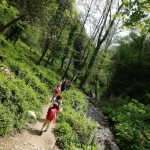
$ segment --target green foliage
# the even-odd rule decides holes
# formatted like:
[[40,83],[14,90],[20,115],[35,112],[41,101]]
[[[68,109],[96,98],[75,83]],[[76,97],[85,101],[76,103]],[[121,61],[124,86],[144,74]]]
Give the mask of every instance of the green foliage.
[[[59,60],[63,54],[65,48],[65,56],[68,57],[73,49],[72,43],[74,39],[74,35],[67,41],[69,31],[72,24],[72,18],[75,18],[76,12],[74,8],[74,1],[69,0],[63,1],[39,0],[33,1],[35,0],[3,0],[0,4],[0,13],[2,17],[0,19],[0,26],[6,25],[9,21],[15,21],[10,26],[5,26],[7,30],[3,34],[8,37],[9,40],[15,39],[15,45],[10,42],[12,41],[7,41],[4,36],[0,35],[0,54],[3,55],[5,61],[0,63],[2,66],[10,71],[11,78],[7,77],[3,72],[0,72],[0,115],[0,135],[9,135],[14,132],[18,132],[24,127],[26,122],[33,122],[31,118],[28,115],[28,111],[31,110],[35,112],[39,118],[42,105],[49,101],[49,94],[58,83],[60,77],[53,71],[49,68],[45,68],[42,66],[36,66],[34,62],[38,62],[39,54],[41,55],[41,51],[39,51],[43,45],[43,39],[48,38],[50,43],[49,51],[51,51],[51,60],[55,59]],[[73,150],[82,149],[96,149],[93,144],[91,145],[90,137],[95,127],[94,123],[93,123],[84,116],[87,111],[87,102],[85,96],[80,92],[76,90],[69,90],[63,95],[64,107],[64,111],[59,117],[59,123],[56,132],[58,135],[58,142],[60,146],[65,149],[75,149]],[[69,47],[70,51],[66,48],[66,42],[70,42]],[[21,16],[20,20],[13,20],[19,16]],[[71,35],[76,34],[76,27]],[[56,65],[52,68],[56,70]],[[44,57],[48,56],[48,52]],[[76,21],[80,19],[75,19]],[[20,32],[23,31],[23,34]]]
[[64,123],[60,123],[57,127],[55,131],[55,132],[57,135],[57,143],[60,147],[68,150],[72,147],[73,147],[75,143],[79,143],[79,140],[77,135],[75,131],[73,131],[72,127],[66,122],[62,122]]
[[149,24],[150,24],[149,20],[150,4],[149,0],[144,0],[140,1],[136,0],[128,1],[130,0],[123,0],[123,5],[122,14],[121,12],[123,20],[126,26],[128,27],[133,26],[131,27],[136,27],[136,29],[139,28],[142,32],[146,33],[150,31]]
[[113,57],[113,60],[111,72],[111,76],[109,84],[109,91],[110,91],[116,95],[130,96],[132,98],[136,98],[136,99],[141,101],[146,104],[149,104],[150,100],[148,96],[150,92],[150,80],[149,76],[150,72],[149,68],[150,66],[150,62],[149,55],[150,57],[149,48],[149,39],[146,40],[146,36],[131,35],[128,39],[121,39],[119,42],[120,46],[117,49],[116,53]]
[[68,106],[68,105],[73,108],[75,108],[75,109],[84,113],[88,112],[87,111],[87,107],[88,105],[85,95],[81,94],[83,93],[77,90],[68,90],[70,91],[66,91],[64,95],[63,93],[63,98],[65,101],[65,105]]
[[87,103],[85,97],[80,91],[74,90],[67,90],[63,95],[63,112],[58,115],[58,125],[56,128],[56,135],[58,138],[58,142],[59,146],[63,149],[67,149],[69,150],[69,148],[76,149],[74,148],[81,149],[86,149],[91,143],[90,138],[95,128],[95,124],[85,117],[85,113],[87,112]]
[[28,26],[26,30],[23,34],[23,38],[25,38],[24,41],[24,42],[28,44],[31,48],[37,44],[38,44],[39,39],[40,37],[40,33],[36,27],[29,25]]
[[1,121],[0,130],[0,135],[5,135],[10,134],[13,132],[19,131],[24,127],[26,122],[33,122],[33,120],[29,117],[28,112],[30,110],[34,111],[39,118],[41,111],[41,109],[42,105],[48,102],[49,102],[49,88],[53,89],[54,85],[58,82],[58,76],[52,71],[39,66],[37,66],[31,61],[31,57],[28,57],[29,53],[33,57],[38,57],[33,55],[29,52],[29,47],[23,43],[19,40],[15,46],[11,43],[5,40],[4,36],[0,36],[0,41],[3,45],[0,45],[0,52],[3,56],[5,61],[1,63],[1,66],[3,66],[7,69],[8,69],[11,75],[11,78],[6,76],[0,69],[0,115],[0,123]]
[[18,13],[18,11],[13,7],[9,5],[8,6],[7,0],[2,0],[0,3],[0,26],[3,25],[7,24],[8,22],[15,18]]
[[10,110],[9,111],[9,107],[5,106],[4,105],[0,103],[0,115],[1,113],[0,118],[0,123],[1,121],[0,126],[0,130],[1,128],[0,132],[0,136],[7,134],[10,134],[8,133],[12,132],[14,123],[14,116]]
[[[15,82],[8,80],[8,78],[2,74],[0,74],[0,79],[1,77],[0,84],[0,98],[1,106],[6,108],[7,111],[3,111],[2,116],[0,116],[0,118],[3,128],[1,128],[0,136],[1,135],[9,134],[15,130],[19,130],[23,128],[25,122],[31,119],[28,115],[28,111],[31,110],[35,111],[38,116],[41,110],[41,104],[36,95],[34,91],[34,90],[27,86],[25,84],[23,80],[15,80]],[[12,122],[8,123],[8,128],[7,125],[5,129],[4,130],[4,125],[10,121]],[[11,113],[11,115],[8,114]]]
[[109,115],[115,123],[116,138],[118,138],[116,140],[122,150],[142,150],[140,149],[148,150],[150,146],[150,125],[149,127],[150,122],[149,117],[150,119],[150,112],[149,114],[150,108],[150,106],[145,106],[137,101],[138,100],[132,100],[132,102],[126,105],[120,107],[112,108],[114,109],[109,109]]

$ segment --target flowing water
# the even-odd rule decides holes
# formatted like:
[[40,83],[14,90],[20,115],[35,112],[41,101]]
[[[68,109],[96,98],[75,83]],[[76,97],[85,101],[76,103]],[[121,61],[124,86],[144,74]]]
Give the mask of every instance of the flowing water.
[[98,127],[97,128],[94,134],[93,133],[93,138],[95,142],[96,140],[96,145],[98,150],[119,150],[119,148],[116,144],[114,140],[114,138],[113,134],[111,130],[111,128],[108,124],[108,122],[106,118],[99,109],[94,106],[93,104],[89,103],[89,108],[88,110],[87,117],[96,122]]

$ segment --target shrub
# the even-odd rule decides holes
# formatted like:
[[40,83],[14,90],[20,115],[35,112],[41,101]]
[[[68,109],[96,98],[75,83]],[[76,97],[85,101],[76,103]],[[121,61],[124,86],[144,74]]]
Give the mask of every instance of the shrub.
[[117,142],[122,150],[135,150],[148,149],[150,146],[150,129],[149,122],[150,124],[149,117],[150,119],[150,114],[149,112],[150,108],[149,106],[145,106],[137,101],[136,100],[132,100],[132,102],[128,104],[117,108],[110,111],[110,115],[109,115],[115,123],[115,127]]
[[55,132],[57,135],[57,143],[61,149],[63,149],[70,150],[72,146],[76,143],[79,143],[79,140],[77,135],[75,131],[73,131],[72,127],[66,122],[62,122],[64,123],[60,123],[57,127],[55,131]]
[[2,0],[0,4],[0,17],[1,15],[0,20],[0,25],[3,24],[4,25],[11,21],[12,20],[17,16],[18,11],[13,7],[9,5],[8,4],[6,0]]
[[0,105],[0,115],[1,113],[0,118],[0,136],[5,135],[10,133],[14,130],[13,125],[14,127],[14,115],[9,109],[9,107],[4,106],[1,102]]
[[[58,125],[56,128],[56,135],[58,139],[58,142],[61,148],[66,149],[87,149],[88,145],[89,147],[91,143],[90,138],[95,128],[95,125],[91,120],[87,119],[85,113],[87,112],[87,108],[88,104],[86,99],[84,95],[79,91],[75,90],[68,90],[63,93],[63,113],[60,113],[58,116]],[[67,137],[71,138],[70,137],[72,136],[72,137],[70,141]],[[63,134],[62,132],[63,130]],[[65,138],[64,136],[65,134]]]
[[[29,110],[31,110],[35,111],[38,117],[39,117],[41,110],[41,103],[38,99],[36,95],[34,90],[28,86],[27,86],[23,80],[17,80],[16,78],[15,82],[13,82],[10,80],[8,80],[6,76],[0,74],[0,79],[1,77],[0,84],[0,100],[2,107],[3,108],[7,107],[7,111],[3,111],[3,115],[1,116],[3,121],[2,124],[11,119],[12,128],[10,127],[3,130],[1,134],[8,134],[16,130],[21,130],[24,126],[25,122],[30,121],[31,121],[31,118],[29,118],[28,113]],[[10,119],[9,117],[9,113],[11,112]],[[8,114],[8,118],[6,117]]]

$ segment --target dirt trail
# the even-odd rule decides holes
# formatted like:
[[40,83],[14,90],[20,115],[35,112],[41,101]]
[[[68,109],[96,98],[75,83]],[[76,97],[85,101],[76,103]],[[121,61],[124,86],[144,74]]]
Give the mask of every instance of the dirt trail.
[[42,136],[39,136],[38,133],[39,132],[41,128],[46,115],[48,109],[50,105],[50,103],[44,107],[42,112],[41,117],[37,122],[35,125],[28,127],[28,129],[22,131],[22,133],[19,133],[13,136],[6,137],[4,138],[0,137],[0,150],[58,150],[58,149],[55,145],[56,139],[55,141],[55,137],[53,133],[53,130],[55,126],[55,123],[51,123],[51,124],[48,131],[43,133]]

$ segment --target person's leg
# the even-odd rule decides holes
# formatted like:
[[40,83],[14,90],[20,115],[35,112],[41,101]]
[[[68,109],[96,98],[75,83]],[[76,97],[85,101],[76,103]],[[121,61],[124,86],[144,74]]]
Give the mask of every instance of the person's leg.
[[50,125],[51,121],[48,121],[47,124],[45,131],[47,131]]
[[53,103],[57,95],[58,94],[54,93],[53,94],[51,102]]
[[41,132],[42,132],[47,123],[48,122],[44,122],[42,128],[41,127]]
[[46,125],[48,122],[48,120],[46,118],[45,121],[42,126],[41,131],[40,130],[39,135],[42,135],[43,130]]

